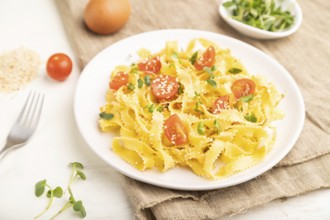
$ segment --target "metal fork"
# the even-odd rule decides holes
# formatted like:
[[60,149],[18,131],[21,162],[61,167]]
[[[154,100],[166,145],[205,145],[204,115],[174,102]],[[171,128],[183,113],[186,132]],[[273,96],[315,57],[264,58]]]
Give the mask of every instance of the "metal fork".
[[41,113],[44,99],[44,95],[36,92],[30,92],[18,117],[10,131],[8,135],[6,144],[0,151],[0,161],[7,152],[11,150],[25,145],[30,139],[36,129]]

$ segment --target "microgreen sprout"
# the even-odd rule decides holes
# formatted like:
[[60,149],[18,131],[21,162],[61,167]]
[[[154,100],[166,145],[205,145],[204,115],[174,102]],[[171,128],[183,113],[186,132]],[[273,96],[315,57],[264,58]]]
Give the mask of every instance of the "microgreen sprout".
[[198,55],[198,51],[197,51],[190,57],[189,61],[192,63],[190,64],[194,64],[196,60]]
[[253,122],[251,123],[256,123],[257,121],[257,117],[253,114],[255,113],[250,113],[246,115],[245,116],[244,118],[248,121]]
[[241,97],[240,99],[241,101],[246,103],[251,101],[254,97],[254,95],[253,94],[249,94],[249,95]]
[[152,104],[151,104],[147,106],[148,112],[153,113],[155,109],[155,106],[153,102]]
[[177,52],[173,52],[171,56],[172,61],[173,60],[177,60],[178,58],[178,53]]
[[143,80],[139,78],[137,81],[138,85],[138,88],[142,88],[144,83]]
[[214,66],[210,67],[204,67],[203,70],[211,75],[209,77],[206,81],[208,84],[215,88],[216,88],[217,84],[215,80],[214,79],[214,74],[213,74],[216,69],[216,67]]
[[205,127],[203,122],[200,122],[198,125],[197,130],[200,135],[204,135],[205,133]]
[[281,5],[281,1],[277,0],[230,0],[223,3],[223,6],[228,9],[232,13],[232,17],[237,20],[246,24],[263,30],[275,32],[278,31],[282,31],[290,27],[294,23],[295,17],[288,11],[282,9]]
[[217,84],[214,79],[214,76],[213,75],[209,77],[206,81],[208,84],[215,88],[216,88]]
[[144,78],[144,81],[147,86],[150,86],[151,82],[150,80],[150,76],[146,75]]
[[195,112],[199,112],[199,113],[203,114],[205,113],[201,110],[199,108],[202,103],[199,101],[197,101],[195,105],[194,110]]
[[214,121],[214,127],[217,134],[221,133],[220,132],[220,125],[217,119],[215,120]]
[[135,85],[131,83],[129,83],[127,87],[128,89],[133,90],[135,89]]
[[215,72],[213,71],[216,71],[216,67],[214,65],[211,67],[207,67],[207,66],[202,69],[211,75]]
[[165,108],[161,105],[157,107],[157,111],[160,112],[162,112],[164,109]]
[[[51,220],[55,219],[58,215],[62,213],[63,211],[72,206],[74,211],[79,213],[81,217],[85,217],[86,215],[86,210],[81,200],[76,201],[72,192],[71,186],[72,184],[78,177],[83,180],[86,180],[86,176],[83,171],[84,167],[81,163],[77,162],[73,162],[69,164],[72,168],[72,171],[67,189],[67,190],[69,194],[69,199],[65,205],[51,218]],[[34,218],[36,219],[43,215],[51,206],[55,196],[56,198],[60,198],[62,197],[64,193],[62,188],[58,186],[56,188],[52,189],[47,183],[46,179],[40,181],[35,184],[35,194],[38,198],[39,197],[44,193],[46,187],[49,189],[46,195],[49,199],[49,201],[45,209],[39,214]]]
[[138,74],[138,66],[137,65],[133,63],[132,65],[131,63],[131,68],[130,73],[134,74]]
[[53,202],[54,198],[54,197],[61,198],[63,194],[63,192],[62,188],[58,186],[54,189],[53,189],[47,184],[47,180],[45,179],[36,183],[35,188],[35,194],[38,198],[39,197],[44,193],[46,187],[49,189],[47,193],[47,197],[49,198],[49,201],[45,209],[34,218],[35,219],[36,219],[43,215],[51,206]]
[[99,115],[100,118],[107,120],[111,120],[114,116],[115,115],[111,113],[101,112]]
[[242,70],[238,68],[232,68],[228,70],[228,72],[233,74],[237,74],[241,72],[242,72]]
[[179,83],[178,92],[179,96],[180,95],[184,93],[184,91],[183,87],[181,83]]

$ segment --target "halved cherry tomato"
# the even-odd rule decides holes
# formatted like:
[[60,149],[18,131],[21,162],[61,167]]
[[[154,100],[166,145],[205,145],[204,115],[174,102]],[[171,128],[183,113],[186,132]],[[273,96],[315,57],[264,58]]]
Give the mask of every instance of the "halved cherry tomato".
[[49,76],[55,80],[60,81],[64,81],[70,74],[72,70],[72,62],[70,58],[70,57],[63,53],[57,53],[55,54],[54,54],[48,59],[46,67],[47,73]]
[[215,61],[215,48],[213,46],[209,46],[203,54],[202,57],[199,58],[195,61],[194,65],[197,71],[203,70],[204,67],[212,67],[214,65]]
[[250,79],[244,78],[236,80],[233,84],[232,83],[231,89],[235,97],[238,99],[240,98],[254,93],[255,89],[256,86],[254,81]]
[[179,85],[177,81],[177,78],[172,76],[166,75],[158,75],[151,83],[151,89],[152,93],[158,101],[165,101],[173,99],[176,95],[178,91]]
[[212,113],[215,114],[221,113],[223,109],[228,109],[230,107],[229,104],[229,95],[224,95],[226,96],[221,96],[217,98],[213,105],[212,109],[211,110]]
[[111,89],[118,90],[120,87],[128,84],[128,74],[123,72],[118,72],[111,80],[109,84],[109,86]]
[[180,145],[184,144],[188,142],[188,138],[187,133],[183,124],[183,123],[177,114],[173,114],[165,121],[164,126],[164,133],[166,137],[171,143],[176,145]]
[[137,64],[139,72],[140,71],[142,71],[147,73],[149,72],[154,73],[158,73],[160,71],[161,67],[161,62],[159,56],[154,56],[156,57],[150,57],[150,58],[143,61]]

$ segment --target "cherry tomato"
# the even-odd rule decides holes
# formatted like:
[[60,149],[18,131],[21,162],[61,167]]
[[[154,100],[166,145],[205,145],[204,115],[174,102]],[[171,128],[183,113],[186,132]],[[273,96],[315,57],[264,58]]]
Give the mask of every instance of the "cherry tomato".
[[254,93],[255,89],[256,86],[254,81],[250,79],[244,78],[236,80],[233,84],[232,83],[231,89],[235,97],[238,99],[240,98]]
[[212,113],[215,114],[221,113],[223,109],[228,109],[230,107],[229,104],[229,95],[224,95],[226,96],[221,96],[217,98],[213,105],[212,109],[211,110]]
[[160,71],[161,67],[161,62],[159,56],[154,56],[156,57],[150,57],[150,58],[143,61],[137,64],[138,66],[138,70],[141,71],[148,73],[149,72],[154,73],[158,73]]
[[175,97],[178,91],[179,85],[177,81],[177,78],[172,76],[166,75],[158,75],[151,83],[151,89],[152,93],[156,98],[159,101],[165,101],[170,100]]
[[111,80],[109,84],[109,86],[111,89],[118,90],[120,87],[128,84],[128,74],[123,72],[118,72]]
[[49,76],[55,80],[60,81],[64,81],[70,74],[72,70],[72,62],[70,58],[70,57],[63,53],[57,53],[55,54],[54,54],[48,59],[46,67],[47,72]]
[[215,61],[215,48],[213,46],[209,46],[203,54],[202,57],[199,58],[195,61],[194,65],[197,71],[203,70],[204,67],[212,67],[214,65]]
[[188,138],[187,133],[183,124],[183,123],[176,113],[173,115],[172,115],[165,121],[164,126],[164,133],[166,137],[171,143],[176,145],[180,145],[184,144],[188,142]]

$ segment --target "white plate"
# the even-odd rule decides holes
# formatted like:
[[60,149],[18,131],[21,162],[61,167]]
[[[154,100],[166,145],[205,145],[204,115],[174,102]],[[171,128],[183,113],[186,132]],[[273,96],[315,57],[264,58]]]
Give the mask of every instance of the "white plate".
[[[133,36],[120,41],[108,47],[95,56],[84,69],[77,85],[74,103],[74,112],[76,121],[79,129],[83,137],[92,150],[102,159],[114,168],[123,174],[132,178],[151,184],[168,188],[184,190],[206,190],[226,187],[238,184],[249,180],[263,173],[271,168],[275,165],[291,150],[298,138],[302,129],[304,121],[304,104],[302,96],[295,81],[287,71],[276,61],[259,50],[247,44],[232,38],[209,32],[192,30],[163,30],[144,33]],[[274,148],[266,157],[264,162],[250,169],[222,180],[208,180],[197,176],[188,169],[180,168],[175,168],[163,173],[153,170],[141,172],[132,167],[111,151],[111,141],[113,134],[99,132],[98,122],[99,107],[105,104],[105,95],[108,88],[110,73],[115,66],[119,64],[131,64],[131,55],[136,53],[136,51],[142,47],[147,48],[154,52],[158,51],[164,47],[167,40],[177,40],[179,44],[184,46],[190,39],[202,37],[206,38],[216,43],[222,47],[231,49],[233,55],[241,60],[250,73],[264,76],[270,81],[274,82],[277,88],[285,94],[285,98],[281,102],[280,106],[285,112],[285,118],[277,122],[278,134]]]

